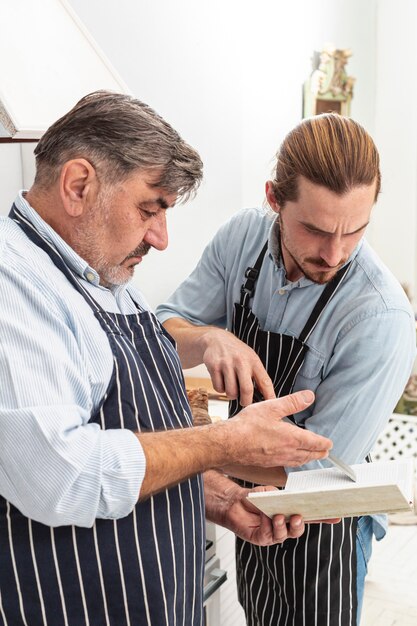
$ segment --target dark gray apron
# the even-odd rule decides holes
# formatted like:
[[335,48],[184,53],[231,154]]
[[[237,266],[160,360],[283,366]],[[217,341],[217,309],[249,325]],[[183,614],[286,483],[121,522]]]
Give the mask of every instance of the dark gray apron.
[[[203,626],[204,498],[201,477],[197,476],[137,504],[132,513],[121,519],[97,519],[92,528],[65,526],[53,528],[27,518],[9,502],[0,496],[0,626]],[[192,420],[179,361],[172,339],[159,323],[153,313],[139,308],[133,315],[111,314],[102,309],[76,279],[59,255],[13,207],[10,215],[33,242],[45,251],[74,287],[86,300],[107,336],[113,353],[114,367],[112,378],[102,404],[90,420],[104,429],[127,429],[135,431],[148,431],[191,427]]]
[[[237,537],[236,544],[236,563],[239,600],[245,611],[248,626],[356,626],[357,595],[356,590],[356,536],[357,518],[347,518],[337,525],[319,524],[306,525],[306,531],[299,539],[288,539],[284,543],[266,547],[256,546]],[[240,303],[235,303],[232,326],[232,332],[240,339],[253,348],[260,358],[273,382],[277,397],[291,393],[308,349],[306,342],[318,322],[323,309],[336,292],[350,265],[341,268],[335,278],[326,285],[299,337],[295,337],[262,330],[258,320],[249,305],[267,248],[265,244],[254,266],[247,269],[245,275],[246,280],[242,286]],[[230,402],[230,416],[235,415],[241,408],[237,400]],[[255,388],[254,401],[263,400],[260,394]],[[251,488],[255,485],[246,481],[240,481],[245,486]]]

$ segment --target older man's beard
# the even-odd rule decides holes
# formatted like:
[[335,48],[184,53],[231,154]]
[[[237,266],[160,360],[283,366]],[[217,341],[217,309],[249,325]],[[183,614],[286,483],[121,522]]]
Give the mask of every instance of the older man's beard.
[[[105,227],[109,214],[109,209],[111,194],[109,190],[104,189],[99,195],[93,211],[89,212],[89,217],[84,221],[82,226],[76,230],[76,251],[98,274],[100,278],[100,284],[109,288],[127,283],[132,278],[134,266],[128,267],[124,267],[122,264],[114,265],[110,263],[103,253],[100,233]],[[151,247],[147,242],[141,242],[122,262],[134,257],[147,255]]]
[[122,264],[114,265],[110,264],[105,258],[102,253],[97,247],[95,251],[96,255],[96,260],[94,268],[100,276],[100,284],[110,288],[127,283],[133,277],[134,266],[127,267],[123,266],[123,263],[128,260],[135,257],[143,257],[148,253],[151,247],[148,243],[143,242],[123,260]]

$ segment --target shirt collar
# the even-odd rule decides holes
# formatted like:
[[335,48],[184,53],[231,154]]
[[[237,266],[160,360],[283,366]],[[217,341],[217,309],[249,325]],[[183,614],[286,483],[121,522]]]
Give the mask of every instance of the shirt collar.
[[99,286],[99,276],[95,269],[93,268],[73,250],[51,226],[45,222],[33,207],[28,203],[25,197],[26,189],[19,192],[14,204],[22,214],[36,229],[40,235],[54,247],[61,256],[66,264],[74,273],[92,284]]

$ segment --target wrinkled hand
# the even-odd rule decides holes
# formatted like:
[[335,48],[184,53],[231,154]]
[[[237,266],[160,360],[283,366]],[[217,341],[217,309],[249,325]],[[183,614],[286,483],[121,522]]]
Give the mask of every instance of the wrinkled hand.
[[275,398],[275,394],[273,384],[259,357],[255,351],[231,333],[221,329],[210,328],[203,336],[205,347],[203,354],[203,361],[210,374],[214,389],[220,393],[224,393],[231,399],[239,399],[240,406],[247,406],[253,402],[254,383],[264,398],[269,399]]
[[278,399],[261,402],[248,406],[235,416],[222,425],[228,435],[226,444],[228,453],[227,464],[234,464],[269,467],[302,465],[311,461],[325,458],[332,447],[331,440],[289,423],[281,421],[283,417],[296,413],[310,405],[314,399],[313,391],[305,390]]
[[230,493],[230,505],[225,517],[223,525],[233,531],[236,535],[245,540],[260,546],[267,546],[281,543],[290,538],[296,538],[301,536],[305,530],[305,526],[302,517],[298,515],[292,516],[290,522],[286,524],[284,515],[276,515],[271,519],[260,511],[247,500],[246,496],[252,491],[265,491],[274,490],[274,487],[258,487],[252,490],[242,488],[236,485],[236,489]]
[[[266,486],[257,487],[251,490],[244,488],[217,471],[212,470],[204,473],[204,481],[206,501],[206,515],[209,520],[225,527],[233,532],[242,539],[261,546],[266,546],[281,543],[287,539],[300,537],[305,529],[304,521],[300,515],[293,515],[287,524],[284,515],[276,515],[271,519],[256,508],[252,503],[247,500],[247,495],[252,492],[276,490],[276,487]],[[337,523],[341,519],[324,520],[325,523]]]

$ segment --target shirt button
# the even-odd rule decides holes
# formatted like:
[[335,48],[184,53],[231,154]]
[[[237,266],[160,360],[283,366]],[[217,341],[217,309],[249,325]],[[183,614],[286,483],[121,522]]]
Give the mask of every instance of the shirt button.
[[86,274],[86,278],[88,282],[94,282],[95,278],[95,275],[91,272],[87,272]]
[[279,289],[278,293],[280,294],[278,295],[283,295],[285,294],[285,290],[283,289]]

